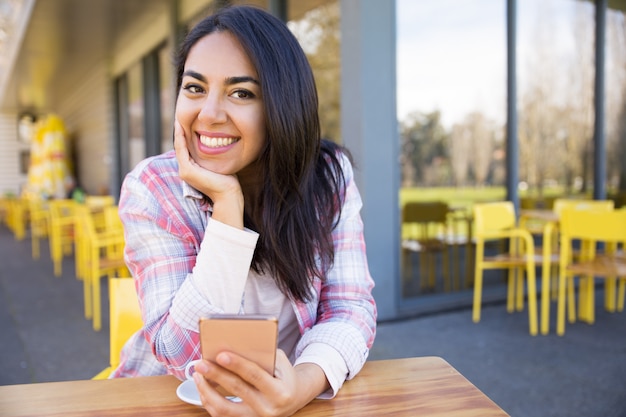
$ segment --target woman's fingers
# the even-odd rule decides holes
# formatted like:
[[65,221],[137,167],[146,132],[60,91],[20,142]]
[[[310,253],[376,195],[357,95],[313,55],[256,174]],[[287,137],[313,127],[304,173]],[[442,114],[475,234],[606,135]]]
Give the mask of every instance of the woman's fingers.
[[181,174],[181,178],[185,176],[182,174],[188,173],[191,167],[193,160],[192,160],[187,147],[186,140],[182,126],[180,125],[178,121],[175,121],[174,134],[174,147],[176,154],[177,159],[179,163],[179,170]]
[[[200,398],[202,405],[209,414],[211,416],[218,416],[243,415],[250,414],[249,408],[245,405],[240,403],[236,403],[228,399],[221,393],[218,390],[213,383],[207,380],[197,371],[194,375],[194,379]],[[247,410],[242,414],[242,408]]]

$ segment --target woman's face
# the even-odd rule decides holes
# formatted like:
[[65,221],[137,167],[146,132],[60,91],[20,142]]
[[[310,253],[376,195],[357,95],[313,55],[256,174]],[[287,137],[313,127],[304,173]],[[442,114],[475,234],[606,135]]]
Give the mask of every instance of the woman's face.
[[186,60],[176,107],[176,118],[183,128],[190,154],[197,163],[204,168],[217,173],[229,175],[238,173],[248,166],[258,158],[266,142],[263,100],[258,75],[239,42],[229,32],[215,32],[202,38],[191,48]]

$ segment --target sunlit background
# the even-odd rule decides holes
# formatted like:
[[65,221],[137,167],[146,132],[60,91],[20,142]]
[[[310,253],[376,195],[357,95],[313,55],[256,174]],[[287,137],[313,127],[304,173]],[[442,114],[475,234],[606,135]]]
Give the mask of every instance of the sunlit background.
[[[444,201],[452,212],[462,214],[454,234],[466,239],[471,231],[461,223],[476,202],[507,199],[507,0],[395,1],[395,21],[370,25],[359,33],[385,45],[369,55],[387,60],[377,94],[387,94],[380,103],[362,102],[369,85],[355,86],[349,82],[367,72],[353,62],[341,62],[347,56],[346,39],[354,29],[350,7],[366,9],[358,2],[331,0],[256,0],[251,2],[279,14],[302,44],[312,65],[319,93],[322,135],[343,144],[349,134],[357,143],[357,156],[364,156],[362,147],[381,147],[381,157],[393,156],[378,166],[376,158],[360,165],[356,174],[384,172],[384,185],[374,181],[361,185],[365,200],[364,213],[371,246],[381,244],[386,253],[373,249],[370,262],[382,281],[375,291],[386,291],[390,305],[398,299],[417,299],[419,309],[435,310],[447,305],[469,304],[472,286],[471,254],[461,246],[454,266],[466,280],[455,288],[443,288],[441,260],[436,271],[438,284],[424,288],[417,270],[424,263],[416,259],[409,229],[397,219],[408,201]],[[171,149],[175,98],[172,56],[182,33],[224,1],[156,0],[1,0],[0,5],[0,129],[0,193],[16,196],[29,189],[28,174],[33,155],[32,140],[16,133],[30,131],[29,121],[40,123],[51,113],[60,115],[67,129],[67,155],[75,181],[88,194],[118,194],[123,177],[143,158]],[[522,207],[548,207],[555,197],[591,198],[594,190],[594,160],[595,2],[583,0],[525,0],[516,2],[517,141],[519,150],[519,180],[516,185]],[[626,33],[623,1],[610,1],[606,16],[605,75],[606,192],[620,207],[626,199]],[[365,125],[367,111],[387,135],[364,140],[370,133],[345,121],[346,113]],[[503,290],[503,281],[497,277],[488,284]],[[374,213],[381,198],[388,211]],[[389,199],[379,193],[390,190]],[[179,6],[174,16],[172,4]]]

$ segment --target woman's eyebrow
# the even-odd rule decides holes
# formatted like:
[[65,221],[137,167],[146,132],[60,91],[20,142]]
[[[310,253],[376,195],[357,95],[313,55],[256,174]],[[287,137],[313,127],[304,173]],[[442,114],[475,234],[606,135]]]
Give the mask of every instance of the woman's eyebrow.
[[[234,76],[232,77],[228,77],[224,80],[226,85],[232,85],[241,83],[250,82],[260,86],[260,82],[252,76]],[[205,83],[208,81],[202,74],[192,70],[188,70],[183,73],[183,77],[185,76],[189,76],[198,80]]]
[[200,81],[206,83],[207,81],[205,77],[201,74],[197,72],[190,70],[188,70],[183,73],[183,77],[185,76],[189,76],[195,78]]
[[250,76],[232,76],[234,77],[230,77],[226,78],[225,83],[227,85],[232,85],[242,83],[249,82],[253,83],[257,85],[260,85],[259,81],[254,78]]

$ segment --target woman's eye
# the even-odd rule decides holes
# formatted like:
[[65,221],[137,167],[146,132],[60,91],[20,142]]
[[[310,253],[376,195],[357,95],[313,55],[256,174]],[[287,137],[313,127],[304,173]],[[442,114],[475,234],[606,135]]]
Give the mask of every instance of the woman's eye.
[[230,95],[233,97],[241,99],[250,99],[255,97],[255,95],[251,92],[247,90],[241,89],[235,91]]
[[202,93],[203,91],[202,87],[199,86],[195,84],[184,85],[183,89],[191,93],[195,93],[194,94],[198,93]]

